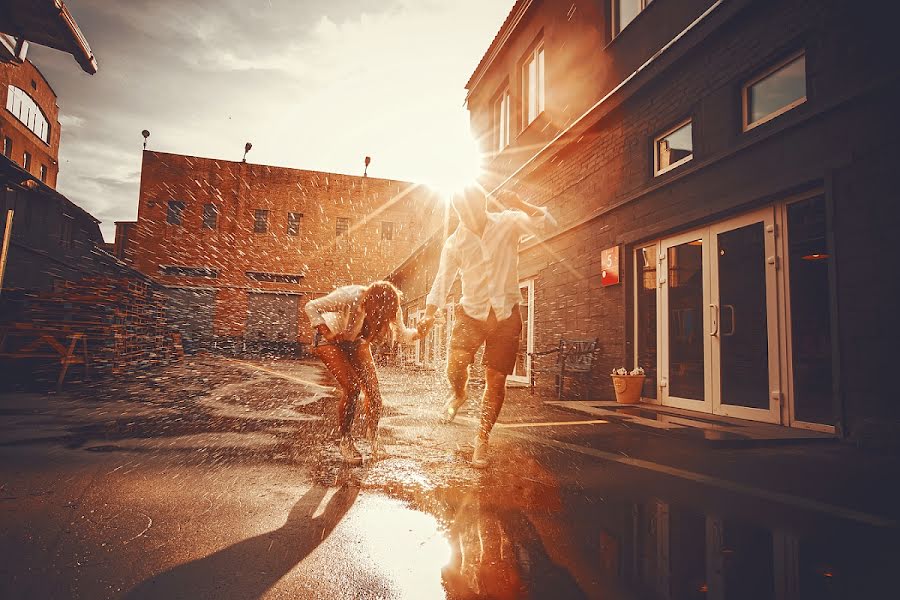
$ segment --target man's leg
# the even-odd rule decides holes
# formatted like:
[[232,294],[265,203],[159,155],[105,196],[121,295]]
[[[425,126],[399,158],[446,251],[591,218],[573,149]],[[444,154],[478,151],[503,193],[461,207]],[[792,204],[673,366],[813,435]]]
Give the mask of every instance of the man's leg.
[[503,405],[505,398],[506,373],[498,371],[490,367],[486,367],[486,385],[482,400],[480,428],[478,434],[482,441],[487,442],[490,433],[497,420]]
[[448,423],[453,420],[459,409],[467,399],[468,367],[473,363],[476,351],[484,342],[485,336],[484,323],[470,317],[458,308],[456,315],[456,321],[451,336],[450,352],[448,357],[447,372],[447,378],[451,388],[451,394],[442,410],[440,418],[441,422]]

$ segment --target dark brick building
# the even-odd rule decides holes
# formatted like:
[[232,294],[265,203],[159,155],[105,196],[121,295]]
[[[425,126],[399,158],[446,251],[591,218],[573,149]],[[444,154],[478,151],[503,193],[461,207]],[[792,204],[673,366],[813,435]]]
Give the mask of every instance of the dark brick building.
[[[862,438],[898,431],[900,409],[887,382],[895,355],[897,279],[890,275],[888,244],[897,216],[894,166],[898,161],[896,106],[900,100],[900,73],[888,24],[847,1],[767,0],[588,0],[575,2],[517,1],[467,85],[472,128],[489,155],[484,184],[488,190],[512,189],[551,209],[561,225],[542,239],[526,243],[519,257],[523,286],[534,297],[528,308],[532,341],[522,352],[555,347],[560,338],[601,339],[600,359],[591,395],[613,398],[608,374],[614,367],[640,365],[648,371],[644,400],[678,408],[826,431]],[[424,246],[393,275],[411,298],[421,298],[441,240]],[[620,283],[602,286],[603,273],[617,267]],[[553,385],[546,369],[538,371],[538,385]]]
[[340,285],[368,283],[381,277],[422,242],[431,224],[436,197],[429,189],[405,182],[144,151],[137,221],[117,223],[116,251],[139,270],[166,285],[173,300],[173,317],[193,344],[255,345],[290,348],[310,341],[302,308],[308,299],[328,292]]

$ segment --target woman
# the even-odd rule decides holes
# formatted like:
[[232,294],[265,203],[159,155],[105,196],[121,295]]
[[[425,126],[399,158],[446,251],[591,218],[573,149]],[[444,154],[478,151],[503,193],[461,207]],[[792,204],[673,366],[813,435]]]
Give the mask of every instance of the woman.
[[361,391],[366,395],[367,436],[371,442],[373,456],[377,454],[378,446],[377,427],[382,411],[382,401],[374,362],[371,352],[371,345],[385,339],[391,331],[403,342],[410,342],[420,338],[417,329],[405,327],[400,308],[400,291],[392,284],[385,281],[377,281],[368,286],[352,285],[338,288],[327,295],[307,303],[304,308],[315,330],[314,351],[335,378],[343,391],[338,406],[338,421],[341,438],[340,449],[343,460],[351,464],[360,464],[363,458],[353,442],[351,431],[356,408],[356,401]]

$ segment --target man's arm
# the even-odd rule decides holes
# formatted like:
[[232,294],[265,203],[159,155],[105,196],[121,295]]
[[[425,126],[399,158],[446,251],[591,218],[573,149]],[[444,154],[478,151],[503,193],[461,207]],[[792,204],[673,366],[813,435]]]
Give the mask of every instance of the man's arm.
[[437,273],[430,291],[426,299],[426,312],[418,327],[420,337],[424,337],[434,324],[435,314],[439,308],[443,307],[450,289],[458,273],[458,263],[449,238],[443,248]]
[[510,191],[502,191],[497,196],[497,201],[508,209],[519,211],[525,215],[520,214],[514,218],[518,226],[527,234],[534,234],[533,229],[541,226],[548,220],[552,226],[557,224],[546,208],[534,205],[521,198],[517,193]]

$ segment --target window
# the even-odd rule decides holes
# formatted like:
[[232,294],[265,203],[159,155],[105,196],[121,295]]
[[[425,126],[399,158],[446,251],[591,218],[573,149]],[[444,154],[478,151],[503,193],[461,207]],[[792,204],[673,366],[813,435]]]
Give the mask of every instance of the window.
[[612,0],[612,6],[614,30],[612,34],[618,35],[630,22],[636,18],[639,13],[645,9],[651,4],[652,0]]
[[254,212],[254,227],[253,229],[254,233],[266,233],[268,228],[268,219],[269,211],[265,209],[256,209]]
[[50,134],[50,126],[43,112],[28,93],[12,85],[8,85],[8,90],[6,108],[12,114],[44,142],[49,144]]
[[768,69],[744,85],[742,91],[743,117],[743,130],[746,131],[771,120],[788,111],[806,102],[806,76],[805,53],[801,53],[792,56]]
[[394,236],[394,222],[381,222],[381,239],[384,241],[389,241],[393,240]]
[[47,180],[48,170],[47,166],[41,163],[40,168],[40,179],[41,181],[46,183]]
[[209,203],[203,205],[202,226],[205,229],[211,229],[213,230],[217,228],[218,210],[215,204]]
[[32,155],[28,152],[24,152],[23,159],[23,167],[26,171],[30,171],[31,164],[32,160]]
[[291,236],[298,236],[300,232],[301,221],[303,216],[303,213],[289,212],[288,215],[287,230],[287,234]]
[[218,274],[218,270],[207,267],[196,267],[176,265],[171,265],[165,266],[161,265],[160,269],[163,275],[170,276],[196,277],[209,278],[217,278]]
[[71,248],[73,243],[74,218],[68,215],[62,215],[62,218],[60,230],[60,236],[59,241],[60,245]]
[[504,150],[510,144],[510,96],[509,89],[507,86],[501,93],[495,101],[494,106],[494,119],[495,143],[494,147],[497,152]]
[[185,208],[185,203],[181,201],[168,201],[166,221],[169,224],[178,225],[182,225],[184,206]]
[[344,218],[338,217],[336,221],[336,236],[340,237],[349,234],[349,218]]
[[523,106],[524,126],[526,127],[531,123],[545,110],[545,84],[544,49],[542,41],[535,48],[527,58],[523,66],[522,76],[523,86]]
[[692,123],[690,119],[685,121],[656,138],[654,144],[654,176],[660,175],[692,159]]
[[13,148],[13,143],[11,138],[7,136],[4,139],[4,145],[3,150],[4,156],[11,159]]
[[303,275],[297,274],[285,274],[264,272],[247,271],[246,275],[250,280],[261,282],[282,283],[297,284],[302,283]]

